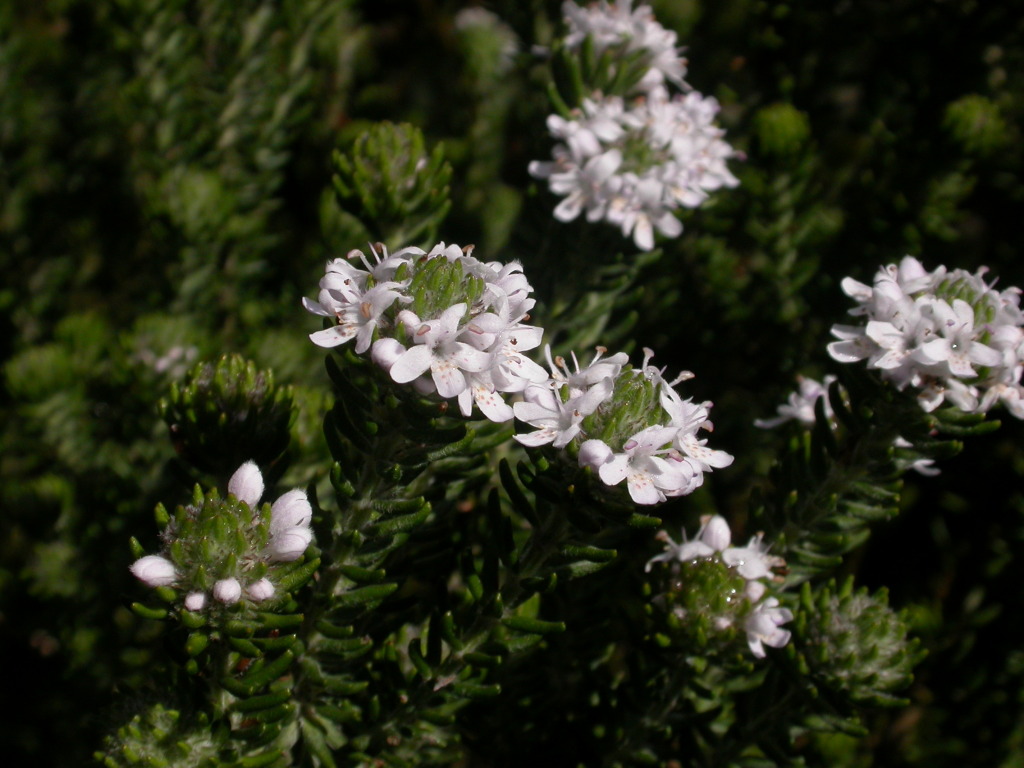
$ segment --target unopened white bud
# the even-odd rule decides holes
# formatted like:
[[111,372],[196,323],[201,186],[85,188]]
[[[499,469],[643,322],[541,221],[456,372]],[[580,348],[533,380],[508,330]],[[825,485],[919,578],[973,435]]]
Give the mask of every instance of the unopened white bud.
[[184,605],[187,610],[195,612],[202,610],[205,606],[206,602],[206,594],[203,592],[192,592],[187,595],[184,600]]
[[167,586],[173,583],[177,578],[177,574],[174,564],[165,557],[154,555],[149,555],[141,558],[133,563],[130,569],[134,576],[148,586],[153,587]]
[[213,590],[213,595],[216,600],[226,604],[231,604],[236,602],[240,599],[242,591],[241,586],[238,580],[234,578],[218,580],[214,585]]
[[300,489],[294,489],[284,494],[275,501],[271,508],[271,515],[269,529],[271,536],[275,536],[285,529],[295,527],[308,527],[312,516],[312,509],[304,491]]
[[389,337],[385,337],[379,339],[373,343],[371,350],[371,359],[386,372],[390,372],[391,368],[397,360],[407,349],[397,340]]
[[598,439],[590,439],[583,442],[579,449],[578,458],[578,462],[580,466],[588,466],[595,470],[597,470],[611,459],[613,455],[612,449],[605,443]]
[[300,558],[312,540],[312,531],[307,527],[293,527],[284,530],[272,537],[269,543],[269,559],[273,561],[290,562]]
[[275,587],[268,579],[263,578],[251,584],[246,589],[246,593],[251,600],[258,602],[270,599],[275,594]]
[[729,547],[731,540],[731,532],[728,524],[721,515],[716,515],[707,520],[701,539],[715,551],[722,551]]
[[264,484],[261,472],[254,461],[248,461],[239,467],[228,482],[228,492],[234,495],[238,500],[246,503],[251,509],[255,510],[264,491]]

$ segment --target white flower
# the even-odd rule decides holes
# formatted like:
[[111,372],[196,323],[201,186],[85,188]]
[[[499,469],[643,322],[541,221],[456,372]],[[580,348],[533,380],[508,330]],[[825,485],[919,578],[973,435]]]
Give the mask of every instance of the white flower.
[[915,354],[916,359],[926,364],[936,364],[945,363],[952,375],[960,377],[974,377],[976,373],[971,363],[991,367],[999,365],[1004,357],[996,350],[975,340],[974,311],[970,304],[960,299],[954,299],[952,306],[943,300],[935,300],[929,304],[936,328],[941,336],[920,345]]
[[722,552],[723,561],[735,568],[740,575],[749,580],[758,579],[771,575],[773,568],[778,567],[784,564],[782,558],[768,554],[769,547],[763,543],[763,533],[759,533],[750,539],[746,547],[730,547]]
[[522,444],[533,447],[551,443],[556,448],[563,448],[582,433],[581,422],[612,394],[612,380],[606,377],[582,393],[563,402],[554,386],[529,386],[524,393],[525,401],[514,403],[513,409],[517,419],[538,428],[535,432],[514,435],[515,439]]
[[412,312],[403,312],[403,321],[412,333],[414,345],[399,356],[390,369],[391,378],[398,383],[408,383],[418,378],[429,370],[438,394],[445,398],[456,397],[469,386],[464,372],[479,372],[485,370],[491,362],[491,356],[458,339],[461,321],[467,310],[466,304],[460,303],[445,310],[440,317],[423,323]]
[[169,586],[177,580],[178,576],[174,563],[164,557],[156,555],[147,555],[135,561],[130,568],[133,575],[148,586],[153,587]]
[[262,578],[251,584],[246,587],[246,594],[253,602],[262,602],[274,596],[275,592],[275,587],[268,579]]
[[833,375],[826,375],[821,382],[807,377],[797,376],[798,390],[790,394],[787,403],[777,407],[778,416],[770,419],[756,419],[754,425],[763,428],[773,428],[789,421],[794,420],[809,427],[815,423],[815,407],[818,400],[823,398],[823,408],[826,418],[831,421],[834,416],[832,408],[826,395],[830,386],[837,378]]
[[[667,495],[679,495],[689,492],[700,477],[689,463],[679,458],[662,458],[659,454],[669,454],[669,449],[665,447],[675,437],[676,429],[655,425],[640,431],[625,443],[622,453],[612,453],[610,447],[604,460],[598,466],[598,473],[602,481],[613,486],[626,479],[629,494],[635,503],[647,505],[665,501]],[[600,450],[601,441],[588,440],[581,447],[581,462],[586,446],[588,455]]]
[[685,86],[686,61],[679,54],[676,33],[663,27],[655,20],[650,6],[641,3],[634,11],[631,0],[618,0],[612,5],[606,0],[582,6],[568,0],[562,6],[563,16],[569,29],[564,42],[570,48],[580,48],[585,38],[590,37],[598,56],[612,46],[623,46],[626,54],[643,52],[650,68],[641,83],[641,88],[649,88],[668,80],[679,86]]
[[737,154],[722,138],[723,132],[712,124],[719,108],[715,99],[694,92],[673,96],[659,84],[627,107],[620,97],[596,94],[582,103],[569,120],[554,115],[547,120],[550,133],[558,141],[552,149],[553,162],[531,162],[528,169],[533,177],[547,180],[551,192],[563,198],[553,212],[556,219],[568,223],[585,211],[588,221],[605,220],[619,227],[625,237],[632,237],[639,248],[650,251],[654,246],[654,231],[673,239],[683,231],[674,210],[699,207],[713,190],[739,184],[725,162]]
[[228,605],[239,601],[242,593],[241,585],[237,578],[230,578],[222,579],[215,582],[213,589],[213,597],[220,602]]
[[239,467],[228,481],[228,493],[234,495],[238,500],[247,504],[251,509],[255,510],[264,491],[264,483],[261,472],[255,462],[249,461]]
[[757,658],[764,658],[766,654],[763,646],[767,645],[771,647],[780,648],[787,644],[791,636],[791,631],[780,629],[780,625],[793,620],[793,613],[788,609],[778,607],[779,603],[776,598],[771,597],[758,604],[745,620],[744,627],[750,649]]
[[828,345],[829,354],[839,362],[867,361],[868,367],[881,371],[882,377],[900,389],[915,387],[921,407],[930,412],[946,401],[967,412],[984,411],[998,402],[1005,403],[1013,416],[1024,417],[1024,410],[1017,405],[1024,321],[1020,308],[1020,291],[1014,287],[997,293],[983,278],[985,268],[972,275],[962,270],[947,271],[944,266],[928,273],[915,258],[905,257],[899,264],[880,268],[871,287],[848,278],[842,281],[843,290],[859,304],[849,314],[866,318],[864,326],[836,325],[831,331],[839,340]]

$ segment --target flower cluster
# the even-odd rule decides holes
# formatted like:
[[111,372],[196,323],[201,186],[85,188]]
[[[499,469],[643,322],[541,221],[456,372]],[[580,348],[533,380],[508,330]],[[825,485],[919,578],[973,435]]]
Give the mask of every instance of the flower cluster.
[[382,244],[371,249],[372,260],[359,250],[328,263],[317,301],[303,299],[306,309],[336,322],[332,326],[309,336],[315,344],[329,349],[353,340],[356,353],[368,352],[396,383],[411,383],[422,395],[435,393],[444,398],[457,398],[462,415],[470,416],[474,403],[484,416],[495,422],[510,421],[514,412],[501,393],[521,392],[530,382],[546,380],[546,370],[521,354],[540,345],[544,329],[524,324],[532,305],[531,289],[518,263],[482,262],[472,257],[472,248],[439,243],[429,253],[411,246],[390,254]]
[[689,494],[702,484],[704,472],[730,465],[734,457],[723,451],[711,449],[698,437],[699,431],[713,429],[707,415],[712,403],[695,403],[681,398],[673,385],[693,375],[686,372],[672,382],[665,381],[660,370],[648,364],[653,353],[647,349],[640,369],[632,369],[624,352],[605,357],[606,350],[600,347],[590,364],[581,368],[574,354],[572,368],[560,357],[553,360],[546,350],[552,376],[543,382],[530,384],[523,393],[524,401],[514,404],[516,418],[537,430],[515,436],[518,441],[529,446],[550,444],[557,448],[573,447],[580,465],[592,468],[604,483],[611,486],[625,481],[633,502],[646,505],[664,501],[667,497]]
[[[744,548],[731,546],[731,530],[723,517],[717,515],[702,517],[702,526],[695,538],[677,543],[663,531],[658,535],[665,543],[665,551],[651,559],[647,565],[648,572],[654,562],[668,562],[675,572],[686,571],[686,577],[677,583],[678,594],[672,596],[673,610],[678,620],[708,623],[706,630],[722,632],[741,625],[752,653],[762,659],[765,655],[764,646],[782,647],[790,640],[791,632],[780,627],[794,618],[791,610],[780,607],[777,597],[765,597],[767,589],[763,579],[772,578],[773,570],[785,564],[781,557],[770,555],[761,534],[752,537]],[[713,588],[710,594],[701,588],[710,584]]]
[[613,7],[606,3],[582,9],[568,1],[563,8],[570,30],[565,42],[571,47],[590,37],[599,51],[614,44],[647,52],[648,71],[632,92],[622,95],[593,92],[567,115],[549,115],[546,126],[557,141],[552,151],[553,161],[531,161],[528,172],[536,178],[547,180],[551,191],[564,198],[553,211],[556,218],[566,223],[585,213],[588,221],[604,220],[620,228],[624,237],[632,237],[638,248],[652,250],[655,230],[667,237],[678,237],[683,227],[673,212],[680,208],[698,208],[714,190],[739,184],[725,163],[737,153],[722,138],[724,132],[713,124],[719,108],[716,100],[693,91],[672,94],[668,84],[684,87],[685,64],[675,46],[675,33],[668,32],[654,21],[647,6],[630,11],[631,0],[621,0]]
[[828,346],[829,354],[840,363],[866,360],[869,368],[880,370],[882,377],[902,390],[908,386],[917,390],[920,404],[928,412],[947,401],[966,412],[985,412],[1000,401],[1016,418],[1024,418],[1024,390],[1020,385],[1024,356],[1024,315],[1019,308],[1020,290],[1014,287],[999,292],[984,280],[985,268],[974,274],[959,269],[948,271],[942,266],[929,273],[916,258],[906,256],[899,265],[889,265],[878,270],[872,287],[847,277],[842,283],[843,290],[859,304],[850,314],[866,318],[864,325],[833,325],[832,334],[839,339]]
[[181,508],[164,530],[165,554],[144,556],[134,562],[130,571],[149,587],[174,587],[185,593],[183,605],[186,610],[196,612],[205,609],[210,595],[218,603],[228,605],[236,604],[244,597],[255,603],[270,599],[275,595],[274,564],[294,562],[302,557],[312,540],[311,522],[312,508],[304,491],[297,489],[286,492],[271,505],[258,506],[264,490],[262,474],[254,462],[246,462],[234,473],[228,483],[228,500],[221,500],[215,493],[201,499],[201,503]]
[[418,248],[405,248],[390,255],[382,244],[371,250],[372,260],[359,250],[328,263],[317,301],[303,299],[307,310],[336,322],[309,336],[314,343],[330,349],[354,340],[355,353],[367,353],[398,384],[411,384],[419,393],[457,399],[463,416],[471,416],[474,404],[485,417],[499,423],[515,418],[536,430],[515,436],[522,445],[569,448],[609,486],[626,481],[631,498],[638,504],[652,504],[691,492],[703,482],[703,473],[732,463],[732,455],[708,448],[698,432],[713,429],[707,413],[712,404],[682,400],[673,385],[693,374],[685,373],[670,384],[650,362],[649,349],[639,370],[630,367],[625,352],[607,356],[601,347],[590,364],[582,369],[573,354],[573,368],[545,348],[550,373],[522,353],[540,346],[544,329],[524,324],[533,305],[530,287],[518,263],[482,262],[471,256],[471,249],[440,243],[427,253]]
[[562,43],[569,49],[578,50],[589,37],[598,55],[612,49],[622,58],[639,53],[649,68],[641,80],[640,87],[645,90],[661,85],[667,80],[681,87],[685,86],[686,62],[680,55],[676,33],[661,26],[655,19],[651,7],[643,4],[633,10],[631,0],[618,0],[612,5],[605,0],[582,7],[568,0],[561,7],[568,30]]

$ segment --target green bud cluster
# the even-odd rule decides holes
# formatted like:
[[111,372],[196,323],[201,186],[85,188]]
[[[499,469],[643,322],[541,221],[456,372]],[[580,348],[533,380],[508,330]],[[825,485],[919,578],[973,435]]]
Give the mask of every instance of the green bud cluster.
[[197,486],[193,505],[179,506],[161,534],[167,544],[167,556],[174,564],[180,576],[180,583],[189,590],[209,591],[217,580],[235,578],[245,582],[251,582],[266,577],[270,566],[261,556],[269,541],[270,504],[263,504],[261,510],[251,510],[246,503],[235,500],[232,496],[222,500],[216,488],[204,495]]
[[334,151],[333,161],[336,174],[333,178],[335,193],[341,208],[359,219],[374,237],[384,242],[409,243],[434,240],[438,226],[447,214],[450,204],[448,193],[452,170],[445,158],[440,144],[428,154],[422,132],[411,124],[376,123],[359,136],[347,152]]
[[599,53],[591,37],[587,36],[579,47],[569,47],[562,40],[556,44],[552,58],[552,71],[554,84],[550,92],[553,103],[567,114],[571,108],[579,106],[584,99],[598,93],[608,96],[628,96],[634,93],[642,79],[650,70],[652,62],[649,52],[644,49],[630,51],[628,41],[610,45]]
[[978,327],[993,322],[997,316],[999,299],[997,294],[988,288],[978,276],[966,273],[961,270],[955,270],[938,283],[934,292],[936,297],[944,300],[951,304],[955,299],[963,300],[971,306],[975,314],[975,323]]
[[620,446],[643,429],[657,424],[667,425],[671,420],[660,404],[660,390],[662,383],[660,377],[648,376],[645,371],[626,364],[622,369],[615,381],[612,396],[582,422],[584,433],[591,437],[595,437],[612,446]]
[[913,679],[912,670],[925,654],[918,639],[907,640],[908,627],[903,617],[888,606],[888,594],[884,588],[872,595],[864,588],[854,591],[852,576],[838,588],[834,579],[813,593],[808,582],[803,585],[801,596],[802,609],[798,614],[793,630],[796,637],[795,652],[801,656],[808,671],[827,688],[845,694],[856,703],[880,705],[902,705],[907,703],[893,694],[907,686]]
[[745,591],[747,580],[718,557],[714,556],[678,564],[678,573],[674,574],[665,593],[654,602],[664,605],[666,625],[665,642],[690,647],[695,643],[701,648],[711,644],[722,647],[732,644],[743,632],[743,621],[753,606]]
[[[450,261],[443,254],[431,258],[423,257],[413,263],[405,262],[397,269],[394,280],[400,283],[408,279],[407,295],[413,299],[408,306],[417,316],[424,320],[440,316],[443,312],[456,304],[463,303],[467,305],[466,319],[480,311],[481,307],[475,307],[483,295],[486,285],[484,278],[470,273],[462,260]],[[399,312],[399,305],[394,305],[391,310]]]
[[193,367],[183,381],[172,385],[170,394],[160,402],[161,415],[168,425],[177,451],[186,460],[200,470],[226,477],[248,459],[262,466],[271,466],[288,447],[293,416],[293,388],[276,386],[272,371],[258,370],[254,363],[237,355],[225,355],[215,363],[203,362]]

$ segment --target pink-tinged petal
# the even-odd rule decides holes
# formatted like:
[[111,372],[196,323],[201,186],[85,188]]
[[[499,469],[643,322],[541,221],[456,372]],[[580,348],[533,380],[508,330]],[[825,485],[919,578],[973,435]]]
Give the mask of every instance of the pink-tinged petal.
[[582,195],[577,192],[572,194],[561,201],[556,207],[553,215],[559,221],[566,223],[571,221],[578,217],[582,209]]
[[396,383],[407,383],[417,378],[430,369],[433,361],[432,351],[426,345],[417,344],[404,352],[392,365],[389,373]]
[[621,152],[613,149],[606,152],[601,155],[591,158],[584,166],[584,172],[591,181],[596,184],[601,184],[614,174],[621,165],[623,160]]
[[869,301],[872,296],[872,288],[850,277],[846,277],[841,282],[840,286],[844,293],[858,301],[863,302]]
[[698,540],[688,542],[684,542],[678,549],[676,557],[679,562],[687,562],[695,559],[713,556],[716,550],[706,543]]
[[333,316],[331,312],[327,311],[320,303],[313,301],[303,296],[302,303],[306,310],[318,315],[326,317],[330,317]]
[[649,218],[645,215],[640,215],[637,219],[633,232],[634,243],[642,250],[647,251],[652,250],[654,246],[653,233],[653,229]]
[[608,485],[616,485],[628,476],[630,469],[629,457],[624,454],[616,454],[612,458],[601,465],[598,470],[600,478]]
[[456,365],[462,370],[473,373],[482,372],[492,367],[494,357],[492,353],[480,350],[462,342],[455,342],[449,352],[444,356],[446,360]]
[[968,356],[970,360],[980,365],[988,367],[993,367],[1002,363],[1003,356],[1000,352],[979,342],[973,342],[968,352]]
[[552,443],[553,447],[562,449],[578,436],[582,430],[579,424],[573,424],[573,425],[560,431],[555,439]]
[[521,444],[530,447],[537,447],[551,443],[554,439],[557,433],[553,430],[549,428],[543,428],[533,432],[513,435],[514,439]]
[[865,337],[857,339],[833,342],[827,345],[827,351],[832,358],[839,362],[850,363],[862,360],[869,356],[878,346]]
[[[451,398],[457,396],[467,388],[466,378],[460,369],[453,363],[447,360],[434,360],[430,366],[433,381],[440,396],[444,398]],[[394,371],[398,366],[397,362],[391,372],[394,377]]]
[[355,326],[346,324],[336,326],[313,333],[309,335],[310,340],[319,347],[326,348],[333,348],[345,343],[351,339],[356,335],[356,330]]
[[683,232],[683,225],[675,216],[670,213],[666,213],[657,220],[657,229],[663,235],[670,238],[678,237]]
[[467,325],[465,329],[474,333],[493,334],[498,334],[508,329],[509,325],[507,320],[494,313],[487,312],[474,317]]
[[647,472],[634,472],[629,475],[627,485],[630,496],[635,503],[643,505],[650,505],[659,503],[665,500],[665,496],[657,487],[652,476]]
[[533,426],[539,426],[543,423],[553,423],[557,421],[557,414],[552,409],[536,403],[528,402],[516,402],[513,407],[514,414],[517,419]]
[[513,419],[513,410],[499,394],[485,387],[477,386],[471,388],[475,402],[480,410],[489,421],[500,423]]
[[466,388],[458,394],[457,401],[462,415],[467,418],[471,417],[472,412],[473,398],[471,388]]

